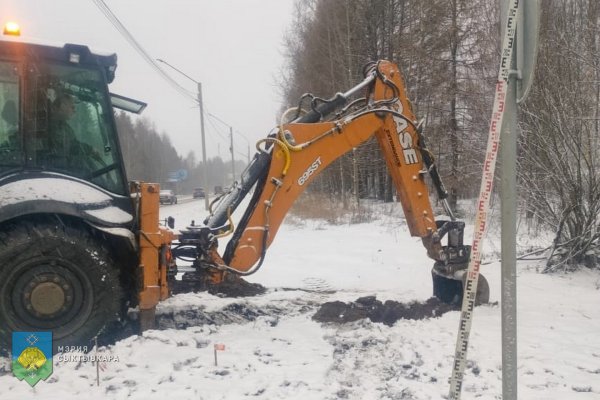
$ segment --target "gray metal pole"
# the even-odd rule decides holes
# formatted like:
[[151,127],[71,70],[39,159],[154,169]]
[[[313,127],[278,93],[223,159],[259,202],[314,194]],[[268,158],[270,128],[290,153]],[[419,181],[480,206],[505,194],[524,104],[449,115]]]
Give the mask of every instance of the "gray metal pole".
[[[516,306],[517,302],[516,283],[516,160],[517,138],[517,96],[516,92],[517,78],[517,71],[510,72],[507,94],[505,101],[505,116],[501,131],[500,150],[501,172],[501,292],[502,350],[502,379],[503,385],[502,400],[517,400],[517,319]],[[515,60],[516,52],[513,52],[512,69],[516,65]],[[505,11],[508,6],[508,2],[504,0],[502,6]],[[506,16],[506,11],[501,14]]]
[[200,113],[201,131],[202,150],[203,172],[203,179],[205,187],[205,210],[209,210],[209,195],[208,169],[207,161],[206,156],[206,142],[205,138],[204,117],[203,103],[202,92],[202,87],[201,82],[197,82],[198,100]]
[[232,173],[232,184],[234,183],[236,179],[235,168],[234,151],[233,134],[233,129],[230,125],[230,149],[231,153]]
[[513,74],[509,79],[509,85],[506,102],[506,113],[501,135],[501,216],[501,301],[502,323],[502,364],[503,386],[503,400],[517,400],[517,317],[516,306],[517,302],[516,279],[516,159],[517,137],[516,102],[516,78]]

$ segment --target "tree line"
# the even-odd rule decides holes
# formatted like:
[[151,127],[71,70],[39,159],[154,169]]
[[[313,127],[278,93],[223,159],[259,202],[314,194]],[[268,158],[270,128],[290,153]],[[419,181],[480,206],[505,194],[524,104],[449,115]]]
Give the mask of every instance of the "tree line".
[[[224,161],[219,157],[208,158],[206,163],[208,182],[204,182],[203,177],[204,163],[198,161],[192,150],[183,158],[173,146],[167,133],[159,133],[154,125],[147,119],[134,119],[125,112],[117,112],[115,117],[128,180],[135,180],[160,183],[162,188],[174,189],[178,194],[191,193],[195,187],[203,187],[208,192],[212,192],[215,186],[226,186],[231,185],[232,179],[230,175],[231,167],[230,161]],[[236,171],[240,172],[245,165],[242,161],[236,160]],[[172,174],[182,170],[186,171],[186,176],[180,175],[175,180]]]
[[[296,2],[293,26],[286,38],[287,79],[281,83],[287,106],[296,106],[301,95],[308,92],[325,99],[350,88],[362,80],[362,67],[370,60],[388,59],[398,64],[403,73],[408,94],[417,118],[424,118],[424,132],[450,194],[450,205],[456,209],[459,198],[473,198],[478,192],[500,54],[499,0],[303,0]],[[547,268],[595,262],[594,252],[600,240],[600,127],[600,5],[597,0],[548,0],[543,2],[538,54],[534,85],[529,97],[520,109],[519,184],[520,210],[536,228],[548,228],[555,233],[554,252],[562,255]],[[321,191],[347,204],[367,197],[391,201],[395,191],[375,141],[370,141],[333,163],[312,186],[311,190]]]
[[[321,97],[329,97],[337,92],[346,90],[362,80],[362,67],[370,60],[387,59],[397,63],[403,73],[409,96],[417,116],[424,118],[426,133],[451,196],[450,201],[454,207],[459,197],[474,196],[478,187],[477,175],[481,173],[476,167],[482,160],[483,138],[489,121],[486,117],[491,106],[492,93],[487,89],[492,86],[498,71],[492,65],[500,48],[493,38],[497,36],[497,11],[492,1],[478,0],[467,1],[369,0],[311,0],[297,3],[294,27],[287,39],[288,81],[284,82],[285,98],[288,104],[295,105],[302,93],[309,92]],[[347,202],[346,196],[357,198],[369,197],[390,201],[395,191],[376,142],[372,140],[336,162],[322,179],[327,182],[321,185],[334,192]]]
[[[303,0],[296,2],[293,23],[285,40],[286,80],[279,82],[286,107],[296,105],[304,92],[327,98],[350,88],[362,80],[362,68],[369,60],[388,59],[398,64],[402,72],[414,113],[424,121],[424,133],[450,195],[450,204],[456,211],[458,199],[474,198],[478,193],[500,51],[499,0]],[[519,110],[519,144],[518,167],[520,214],[525,215],[534,235],[540,229],[549,229],[555,234],[552,252],[560,257],[549,257],[548,270],[580,264],[596,265],[600,236],[600,5],[596,0],[546,0],[543,5],[535,79],[530,95]],[[230,165],[217,157],[209,159],[206,165],[209,181],[203,182],[203,166],[190,151],[184,158],[176,152],[167,134],[159,133],[149,121],[118,113],[116,118],[129,179],[151,181],[173,186],[183,194],[199,186],[210,190],[216,185],[228,185]],[[376,142],[371,140],[335,162],[309,187],[347,205],[365,198],[392,201],[396,192]],[[169,184],[169,174],[182,169],[188,172],[187,179]],[[235,170],[242,171],[241,161]]]

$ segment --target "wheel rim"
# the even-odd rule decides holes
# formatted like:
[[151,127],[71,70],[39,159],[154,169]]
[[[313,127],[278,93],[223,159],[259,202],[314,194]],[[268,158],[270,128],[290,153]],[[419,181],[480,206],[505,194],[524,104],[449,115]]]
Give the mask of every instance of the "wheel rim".
[[75,331],[83,325],[90,315],[93,303],[93,288],[89,279],[83,270],[84,266],[79,266],[64,259],[49,257],[42,257],[28,260],[16,266],[5,283],[10,298],[7,322],[17,330],[27,328],[52,330],[56,339],[66,336]]

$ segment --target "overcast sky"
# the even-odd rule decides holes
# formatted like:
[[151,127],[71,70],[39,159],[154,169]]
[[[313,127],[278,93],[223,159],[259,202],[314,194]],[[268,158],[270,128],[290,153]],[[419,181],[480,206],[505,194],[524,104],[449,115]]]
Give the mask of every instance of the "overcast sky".
[[[281,104],[280,91],[274,82],[280,79],[283,61],[283,39],[286,31],[290,28],[293,0],[106,0],[104,1],[151,57],[163,59],[193,78],[202,82],[205,110],[223,120],[248,139],[253,155],[255,141],[265,136],[276,125],[276,117]],[[157,130],[168,134],[179,153],[184,156],[192,149],[201,158],[200,121],[198,109],[194,101],[183,96],[155,72],[117,31],[92,0],[0,0],[0,23],[12,20],[20,22],[23,38],[31,37],[47,41],[86,44],[95,49],[118,53],[118,65],[116,78],[111,87],[112,92],[142,100],[149,104],[143,115],[154,123]],[[205,122],[208,155],[229,158],[228,127],[209,117]],[[236,159],[246,160],[248,142],[238,134],[233,134]],[[164,70],[195,96],[197,85],[164,66]]]

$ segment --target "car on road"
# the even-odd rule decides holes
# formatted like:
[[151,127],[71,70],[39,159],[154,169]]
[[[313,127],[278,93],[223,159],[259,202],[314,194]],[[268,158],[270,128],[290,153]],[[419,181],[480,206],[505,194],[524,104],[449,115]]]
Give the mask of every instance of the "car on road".
[[177,204],[177,195],[176,197],[174,190],[170,190],[166,189],[168,190],[161,190],[159,195],[160,197],[160,204]]
[[224,193],[223,187],[221,186],[216,186],[215,185],[214,190],[215,195],[220,195]]
[[195,188],[193,191],[193,198],[203,198],[205,197],[205,193],[204,188],[198,187],[200,188]]

